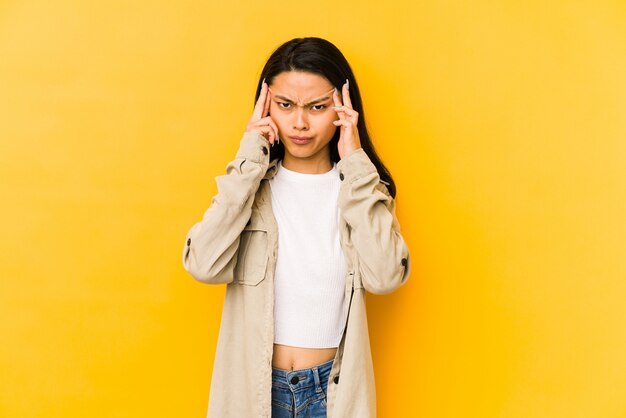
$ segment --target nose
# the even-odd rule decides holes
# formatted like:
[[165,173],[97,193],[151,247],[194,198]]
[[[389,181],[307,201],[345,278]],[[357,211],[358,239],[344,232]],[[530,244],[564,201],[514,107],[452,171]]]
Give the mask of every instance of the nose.
[[296,130],[307,130],[308,128],[308,121],[307,116],[305,111],[302,107],[298,107],[295,113],[295,118],[293,128]]

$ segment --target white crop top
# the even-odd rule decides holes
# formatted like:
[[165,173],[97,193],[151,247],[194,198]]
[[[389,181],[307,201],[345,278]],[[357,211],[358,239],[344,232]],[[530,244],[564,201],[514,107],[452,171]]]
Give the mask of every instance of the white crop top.
[[339,238],[339,211],[337,202],[341,180],[335,163],[330,171],[320,174],[306,174],[288,170],[278,161],[276,174],[270,181],[272,207],[278,226],[278,249],[274,281],[275,301],[275,330],[274,343],[307,348],[325,348],[338,347],[343,333],[343,307],[346,266]]

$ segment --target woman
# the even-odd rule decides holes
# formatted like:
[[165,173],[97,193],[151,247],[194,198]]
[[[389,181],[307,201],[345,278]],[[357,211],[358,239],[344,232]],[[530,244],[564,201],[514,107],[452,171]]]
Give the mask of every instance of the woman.
[[253,112],[234,160],[228,164],[225,175],[216,177],[218,192],[201,220],[187,234],[183,256],[184,268],[196,279],[210,284],[227,283],[210,392],[209,417],[375,417],[375,386],[365,307],[365,291],[375,294],[387,294],[405,283],[409,273],[409,254],[395,214],[395,187],[392,177],[378,157],[366,129],[359,89],[351,69],[341,52],[327,40],[313,37],[291,39],[273,52],[261,73]]

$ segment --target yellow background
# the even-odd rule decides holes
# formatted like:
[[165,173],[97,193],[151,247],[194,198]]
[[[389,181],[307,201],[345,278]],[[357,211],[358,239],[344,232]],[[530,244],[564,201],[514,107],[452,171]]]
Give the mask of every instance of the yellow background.
[[362,90],[368,122],[377,147],[398,183],[398,214],[413,257],[409,284],[388,296],[367,296],[380,417],[444,418],[614,418],[626,416],[626,9],[624,1],[578,1],[366,2],[354,0],[305,2],[31,1],[0,2],[0,338],[0,416],[10,418],[61,417],[202,417],[205,413],[225,286],[200,285],[183,270],[181,259],[186,231],[202,216],[216,190],[214,179],[233,157],[253,106],[254,91],[262,66],[274,47],[296,36],[322,36],[334,42],[350,61]]

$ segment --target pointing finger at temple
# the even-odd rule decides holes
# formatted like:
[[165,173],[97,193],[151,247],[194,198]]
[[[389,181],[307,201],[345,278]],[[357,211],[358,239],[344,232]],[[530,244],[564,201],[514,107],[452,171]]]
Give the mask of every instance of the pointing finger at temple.
[[263,81],[260,93],[258,98],[253,112],[253,117],[252,115],[253,120],[260,120],[263,116],[267,93],[267,84]]
[[266,95],[266,99],[264,104],[264,108],[263,112],[262,117],[266,117],[269,113],[269,111],[271,103],[271,93],[269,89],[269,87],[267,87]]
[[[336,110],[342,106],[343,106],[339,93],[338,89],[336,87],[333,95],[333,99],[335,106],[334,105],[333,109]],[[340,112],[338,112],[338,113],[340,120],[343,120],[344,116],[344,114]]]

